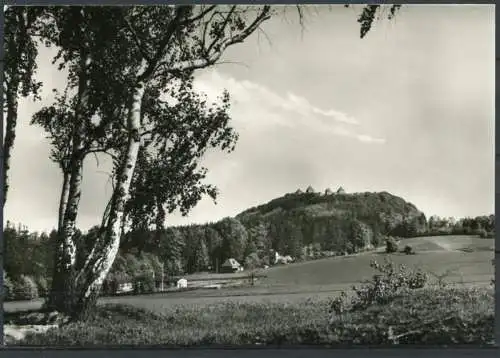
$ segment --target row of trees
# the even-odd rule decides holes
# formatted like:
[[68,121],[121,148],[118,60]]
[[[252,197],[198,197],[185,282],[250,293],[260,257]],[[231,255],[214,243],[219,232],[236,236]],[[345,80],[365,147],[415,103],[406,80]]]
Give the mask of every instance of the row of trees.
[[456,219],[452,217],[446,218],[435,216],[430,216],[428,224],[428,234],[457,234],[455,235],[464,234],[475,234],[484,237],[493,237],[495,229],[495,215],[490,215],[488,216],[484,215],[471,218],[471,217]]
[[[5,25],[4,112],[6,116],[6,131],[4,149],[3,203],[7,199],[10,155],[15,139],[19,97],[32,95],[36,99],[42,84],[36,81],[38,47],[45,46],[56,48],[57,52],[53,62],[67,72],[67,86],[56,90],[55,102],[43,108],[32,119],[32,124],[40,126],[45,130],[52,144],[51,160],[59,165],[62,179],[56,235],[53,239],[54,259],[51,287],[46,306],[77,319],[86,316],[95,306],[97,297],[119,251],[122,238],[127,231],[144,231],[152,226],[158,231],[162,230],[166,215],[177,209],[186,214],[205,194],[216,199],[216,188],[203,182],[207,171],[198,163],[209,148],[231,152],[238,137],[229,124],[229,93],[222,93],[218,103],[208,103],[206,98],[193,90],[194,71],[216,65],[228,48],[241,43],[260,29],[262,24],[282,12],[283,8],[266,5],[253,6],[235,5],[182,5],[178,6],[70,7],[9,7],[4,11]],[[83,181],[83,165],[87,157],[96,153],[108,155],[113,159],[113,193],[102,214],[102,221],[89,244],[81,246],[76,225]],[[370,5],[363,9],[359,18],[362,38],[368,32],[380,6]],[[400,6],[392,6],[389,17]]]
[[[175,227],[158,230],[132,231],[124,235],[118,254],[103,285],[105,294],[114,293],[120,283],[133,283],[136,291],[153,291],[172,277],[184,274],[217,269],[228,258],[235,258],[250,269],[273,264],[273,251],[292,256],[297,260],[307,260],[329,256],[355,253],[370,247],[383,245],[389,238],[388,233],[376,232],[368,225],[356,219],[354,215],[314,217],[293,212],[276,214],[272,218],[246,221],[244,226],[237,218],[226,218],[216,223]],[[56,238],[58,234],[56,230],[46,233],[30,232],[25,226],[8,223],[4,229],[5,256],[4,269],[5,275],[6,299],[28,299],[47,295],[52,280]],[[445,234],[474,234],[493,237],[494,215],[459,219],[430,217],[429,230],[422,235]],[[77,266],[83,266],[93,244],[98,238],[100,228],[96,226],[84,234],[78,230],[75,235],[78,251]]]

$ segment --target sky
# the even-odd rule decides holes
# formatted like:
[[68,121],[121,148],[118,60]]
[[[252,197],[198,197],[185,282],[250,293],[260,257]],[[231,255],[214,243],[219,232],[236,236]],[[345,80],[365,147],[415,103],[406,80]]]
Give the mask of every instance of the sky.
[[[196,89],[205,92],[209,98],[216,98],[225,88],[230,92],[232,125],[240,135],[236,150],[230,154],[216,151],[208,153],[203,163],[209,170],[206,182],[216,185],[221,191],[216,205],[210,198],[202,200],[186,218],[175,212],[167,218],[167,225],[174,225],[215,221],[310,185],[317,191],[342,187],[348,192],[387,191],[414,204],[427,215],[463,217],[494,213],[494,5],[405,5],[394,20],[377,22],[365,39],[359,39],[359,25],[356,21],[358,9],[338,6],[311,9],[302,28],[294,14],[274,18],[263,25],[262,31],[227,51],[221,65],[196,73]],[[11,184],[4,213],[5,220],[26,225],[32,230],[50,230],[57,225],[57,209],[62,180],[59,168],[48,159],[50,147],[42,129],[28,125],[32,115],[44,105],[52,104],[52,88],[63,88],[67,76],[51,64],[52,50],[40,48],[38,79],[44,83],[41,103],[22,98],[19,103],[19,123],[9,176]],[[83,191],[77,225],[84,231],[99,222],[111,190],[108,175],[111,164],[103,158],[90,157],[85,163]]]

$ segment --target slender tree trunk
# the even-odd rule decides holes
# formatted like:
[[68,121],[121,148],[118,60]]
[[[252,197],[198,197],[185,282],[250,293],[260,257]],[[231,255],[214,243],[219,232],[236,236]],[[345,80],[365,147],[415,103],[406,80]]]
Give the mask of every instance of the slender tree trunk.
[[88,105],[89,88],[86,70],[90,64],[91,59],[89,55],[82,54],[81,61],[81,72],[79,80],[79,98],[76,111],[75,126],[72,141],[72,155],[69,165],[70,174],[65,174],[59,210],[58,231],[58,241],[56,245],[54,270],[51,291],[46,304],[47,308],[70,314],[74,306],[74,302],[77,298],[75,277],[76,273],[76,244],[74,240],[74,235],[76,231],[76,223],[81,193],[83,174],[83,165],[84,153],[83,149],[84,127],[84,121],[83,117]]
[[70,185],[70,173],[69,173],[63,169],[63,182],[60,199],[59,205],[58,216],[58,232],[61,232],[64,224],[64,218],[68,200],[68,197]]
[[51,294],[49,297],[48,306],[59,311],[65,312],[73,306],[71,302],[74,298],[74,280],[76,260],[76,252],[77,248],[74,239],[74,235],[76,231],[76,222],[81,192],[83,165],[83,160],[80,158],[74,158],[72,165],[72,171],[66,184],[68,190],[67,195],[63,191],[60,196],[66,195],[66,203],[60,203],[66,207],[62,218],[59,221],[61,225],[58,232],[58,244],[56,248],[56,256]]
[[3,189],[4,193],[3,202],[3,206],[5,206],[9,186],[8,181],[8,173],[10,166],[11,153],[16,136],[15,130],[16,128],[17,120],[18,98],[17,99],[19,85],[19,81],[17,78],[10,81],[6,96],[7,113],[6,118],[6,129],[3,147],[3,182],[4,184]]
[[127,147],[117,174],[117,183],[112,198],[111,208],[107,224],[93,248],[86,262],[76,278],[79,287],[78,298],[72,310],[73,318],[80,319],[87,317],[95,306],[101,290],[102,285],[115,259],[119,249],[124,211],[141,143],[140,138],[140,114],[145,85],[141,83],[133,92],[127,120],[127,127],[129,135]]

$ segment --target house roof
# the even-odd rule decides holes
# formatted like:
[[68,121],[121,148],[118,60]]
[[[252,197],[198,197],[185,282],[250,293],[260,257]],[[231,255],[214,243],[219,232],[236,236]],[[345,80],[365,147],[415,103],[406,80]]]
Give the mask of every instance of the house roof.
[[230,258],[228,259],[224,262],[222,266],[226,266],[237,267],[241,266],[234,258]]

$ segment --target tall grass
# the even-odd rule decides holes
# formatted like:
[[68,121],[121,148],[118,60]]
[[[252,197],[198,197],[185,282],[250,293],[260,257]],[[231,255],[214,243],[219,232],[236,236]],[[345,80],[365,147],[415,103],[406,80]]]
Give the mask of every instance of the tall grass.
[[172,307],[162,314],[123,305],[107,305],[98,308],[92,317],[83,322],[73,322],[43,334],[31,334],[18,344],[25,345],[91,346],[96,345],[164,345],[177,346],[244,345],[294,345],[298,344],[334,346],[343,345],[371,345],[424,344],[437,345],[468,344],[485,345],[493,343],[494,331],[494,301],[492,289],[465,288],[449,288],[442,286],[425,287],[427,276],[418,271],[412,271],[387,262],[381,265],[372,262],[372,266],[378,273],[363,285],[354,289],[354,295],[345,294],[325,300],[311,299],[297,303],[239,303],[223,302],[205,307],[178,308]]

